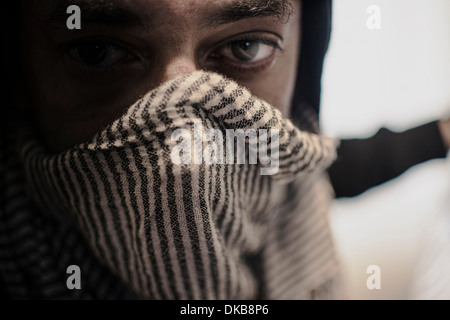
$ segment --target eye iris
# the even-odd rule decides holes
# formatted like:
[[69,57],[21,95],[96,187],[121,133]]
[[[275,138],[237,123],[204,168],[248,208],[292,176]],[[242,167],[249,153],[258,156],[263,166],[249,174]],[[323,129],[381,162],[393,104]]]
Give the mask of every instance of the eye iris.
[[107,45],[104,43],[96,42],[92,42],[84,45],[79,48],[79,56],[85,64],[94,65],[99,64],[106,58],[107,52]]
[[255,58],[258,53],[259,49],[259,43],[255,42],[247,41],[240,41],[233,44],[232,45],[231,49],[236,58],[243,61],[249,61]]

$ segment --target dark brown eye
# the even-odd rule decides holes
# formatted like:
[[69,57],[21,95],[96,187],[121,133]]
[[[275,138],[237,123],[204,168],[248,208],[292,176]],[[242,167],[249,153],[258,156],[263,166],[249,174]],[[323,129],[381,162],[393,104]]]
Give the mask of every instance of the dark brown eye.
[[79,46],[78,51],[78,55],[81,60],[87,64],[91,65],[95,65],[99,64],[104,61],[108,53],[107,52],[108,47],[107,44],[100,42],[92,42]]
[[253,41],[239,41],[230,44],[231,50],[235,58],[242,61],[251,61],[257,56],[260,49],[260,43]]
[[69,51],[69,56],[78,62],[93,67],[105,67],[133,60],[133,56],[127,50],[112,42],[99,40],[92,40],[79,43],[73,46]]
[[248,63],[253,63],[265,60],[266,59],[273,55],[274,51],[278,48],[278,45],[270,42],[259,40],[237,40],[229,43],[217,51],[217,55],[228,59],[235,62]]

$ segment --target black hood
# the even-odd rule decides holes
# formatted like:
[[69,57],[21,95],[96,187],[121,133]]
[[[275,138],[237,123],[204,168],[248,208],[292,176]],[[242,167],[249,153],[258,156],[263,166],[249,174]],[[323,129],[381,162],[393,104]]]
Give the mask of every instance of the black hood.
[[293,100],[291,115],[294,121],[301,125],[305,125],[305,120],[309,119],[313,115],[318,116],[320,108],[321,80],[324,60],[330,40],[331,28],[332,0],[302,0],[301,42],[300,56],[296,84],[296,88]]

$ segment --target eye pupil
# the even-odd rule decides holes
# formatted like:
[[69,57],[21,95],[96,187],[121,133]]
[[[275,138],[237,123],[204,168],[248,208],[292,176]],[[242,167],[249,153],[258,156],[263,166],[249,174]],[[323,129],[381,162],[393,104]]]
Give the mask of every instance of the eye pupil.
[[254,41],[239,41],[237,42],[236,42],[231,45],[231,49],[236,58],[243,61],[249,61],[255,58],[259,50],[259,43]]
[[106,58],[106,54],[107,46],[105,43],[97,42],[89,42],[79,47],[79,56],[81,60],[85,63],[89,65],[94,65],[99,64]]

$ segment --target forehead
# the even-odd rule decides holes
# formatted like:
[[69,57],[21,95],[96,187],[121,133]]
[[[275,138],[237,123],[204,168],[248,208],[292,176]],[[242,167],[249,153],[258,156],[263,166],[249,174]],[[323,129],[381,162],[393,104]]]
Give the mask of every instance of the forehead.
[[180,20],[193,19],[208,15],[211,20],[227,14],[229,19],[234,15],[237,20],[242,14],[244,17],[259,16],[275,16],[281,19],[286,18],[291,14],[292,8],[291,0],[44,0],[38,1],[27,0],[27,6],[32,6],[37,10],[44,9],[44,14],[52,16],[66,15],[66,10],[69,5],[78,5],[81,9],[83,16],[87,13],[88,17],[93,13],[113,14],[119,12],[132,14],[141,18],[149,20],[156,20],[158,17],[160,21],[169,20],[174,17]]

